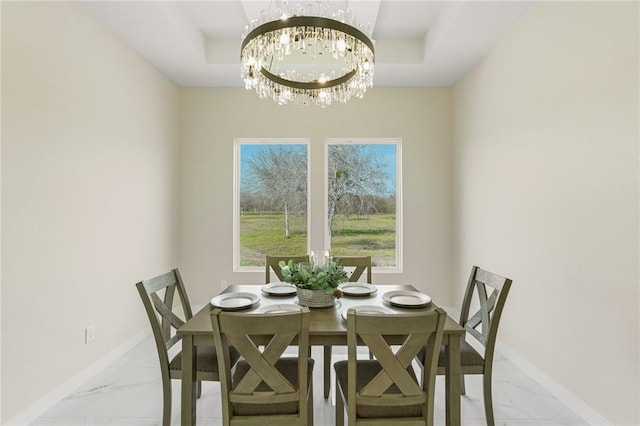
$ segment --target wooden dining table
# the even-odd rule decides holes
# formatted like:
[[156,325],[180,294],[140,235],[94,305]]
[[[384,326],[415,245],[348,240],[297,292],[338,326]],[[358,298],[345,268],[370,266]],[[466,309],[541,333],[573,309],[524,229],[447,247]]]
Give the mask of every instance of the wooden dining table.
[[[346,322],[342,317],[342,311],[360,305],[383,306],[391,312],[425,311],[435,309],[436,305],[432,303],[425,307],[417,308],[401,308],[390,305],[383,301],[382,295],[390,291],[417,291],[412,285],[402,285],[384,284],[375,286],[377,290],[373,295],[339,298],[333,308],[311,308],[309,327],[309,341],[312,346],[347,346]],[[187,426],[196,424],[196,407],[195,352],[198,346],[210,346],[214,344],[210,313],[214,307],[209,303],[178,329],[177,334],[182,336],[182,388],[181,425]],[[461,424],[460,403],[460,342],[466,331],[454,320],[448,316],[445,323],[443,340],[447,361],[445,382],[446,402],[446,425],[457,426]],[[266,295],[262,290],[263,285],[234,285],[225,289],[222,293],[237,292],[251,293],[259,297],[258,303],[240,312],[256,313],[273,304],[292,304],[298,302],[294,294],[287,297]]]

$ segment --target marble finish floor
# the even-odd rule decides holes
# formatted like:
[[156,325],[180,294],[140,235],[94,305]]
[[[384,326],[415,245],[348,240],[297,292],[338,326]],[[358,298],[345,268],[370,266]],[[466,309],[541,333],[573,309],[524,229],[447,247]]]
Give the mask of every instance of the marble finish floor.
[[[162,395],[157,355],[152,338],[148,337],[138,345],[76,391],[69,395],[31,424],[35,426],[104,426],[142,426],[161,425]],[[588,425],[585,421],[565,406],[508,360],[498,355],[494,365],[494,406],[496,425],[529,426],[567,426]],[[466,426],[484,425],[481,376],[468,376],[466,380],[466,395],[461,398],[462,424]],[[314,375],[315,393],[314,408],[315,426],[329,426],[334,424],[335,402],[322,398],[322,348],[313,347],[313,357],[317,360]],[[216,426],[222,424],[219,397],[219,383],[204,382],[202,396],[197,402],[198,426]],[[438,376],[436,386],[435,425],[445,425],[444,378]],[[173,425],[180,426],[180,390],[179,381],[173,381]],[[333,360],[346,359],[345,351],[335,347]]]

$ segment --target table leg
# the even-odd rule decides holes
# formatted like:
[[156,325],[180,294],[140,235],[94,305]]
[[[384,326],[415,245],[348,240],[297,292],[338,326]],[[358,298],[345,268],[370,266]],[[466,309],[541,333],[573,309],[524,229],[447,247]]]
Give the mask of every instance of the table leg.
[[324,345],[324,355],[323,359],[324,363],[323,367],[324,383],[323,382],[324,388],[324,397],[325,399],[329,397],[331,384],[330,382],[331,372],[331,364],[332,350],[332,346],[328,345]]
[[195,360],[194,337],[190,335],[184,335],[182,339],[182,377],[181,381],[182,385],[181,400],[182,398],[181,411],[181,426],[191,426],[196,424],[196,410],[195,397],[196,393]]
[[445,382],[446,380],[446,426],[459,426],[461,422],[460,391],[461,376],[460,359],[460,338],[451,335],[445,348],[447,360]]

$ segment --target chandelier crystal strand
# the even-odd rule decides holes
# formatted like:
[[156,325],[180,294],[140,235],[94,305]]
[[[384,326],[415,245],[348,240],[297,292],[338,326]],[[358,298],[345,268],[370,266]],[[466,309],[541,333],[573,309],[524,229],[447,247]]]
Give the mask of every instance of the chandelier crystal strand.
[[[362,98],[367,89],[372,87],[375,64],[374,45],[368,30],[355,28],[352,10],[332,12],[328,6],[316,12],[316,16],[305,16],[303,7],[298,6],[294,8],[293,16],[287,17],[285,10],[277,9],[271,14],[262,12],[260,20],[254,20],[245,29],[241,50],[241,74],[247,90],[255,90],[261,99],[271,99],[279,104],[314,105],[325,107],[334,103],[345,103],[352,97]],[[310,64],[315,66],[312,71],[298,71],[292,66],[299,66],[306,70]]]

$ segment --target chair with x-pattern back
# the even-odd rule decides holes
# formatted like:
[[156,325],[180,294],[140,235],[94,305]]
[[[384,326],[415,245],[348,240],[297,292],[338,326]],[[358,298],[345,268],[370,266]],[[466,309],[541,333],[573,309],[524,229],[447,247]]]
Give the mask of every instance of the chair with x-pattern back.
[[[488,426],[495,425],[493,410],[492,397],[492,380],[493,362],[499,322],[501,318],[508,293],[512,284],[512,280],[487,271],[473,265],[463,300],[460,318],[460,325],[464,327],[467,335],[472,336],[480,346],[484,347],[484,356],[465,340],[461,340],[461,394],[465,394],[464,375],[483,374],[483,395],[486,421]],[[441,375],[445,373],[446,360],[445,349],[441,347],[437,374]],[[423,352],[418,355],[418,361],[425,354]],[[472,309],[478,309],[472,313]]]
[[350,282],[358,282],[366,271],[366,282],[370,284],[372,283],[372,265],[371,256],[334,256],[333,259],[336,263],[341,264],[348,272],[348,277]]
[[[400,424],[407,426],[433,426],[435,376],[438,352],[441,345],[446,314],[442,309],[437,308],[429,311],[405,314],[358,314],[356,309],[348,309],[347,317],[348,360],[335,363],[336,379],[336,426],[344,426],[344,407],[346,404],[348,425],[367,425],[394,426]],[[425,347],[426,353],[421,365],[423,374],[419,381],[412,367],[412,361],[419,351]],[[375,360],[358,360],[356,354],[359,341],[363,342],[375,356]],[[403,342],[399,348],[390,344],[387,339],[388,336],[403,337]]]
[[[226,312],[216,309],[211,314],[214,342],[220,355],[219,360],[223,422],[224,426],[243,425],[279,426],[284,425],[313,425],[313,399],[312,382],[313,360],[308,357],[309,341],[308,331],[310,314],[308,307],[301,307],[299,311],[279,313],[248,313]],[[229,361],[229,353],[234,347],[243,356],[232,373],[233,364]],[[297,346],[297,357],[283,357],[284,352],[292,343]]]
[[[144,281],[138,282],[136,286],[141,298],[151,325],[152,331],[155,341],[160,363],[163,392],[163,413],[162,422],[163,426],[169,426],[171,422],[171,379],[181,379],[182,375],[181,364],[181,352],[176,353],[170,360],[169,350],[177,343],[181,342],[181,336],[174,334],[176,330],[192,317],[192,312],[183,282],[178,269],[174,269],[166,273]],[[198,346],[196,353],[196,365],[197,395],[201,395],[201,381],[218,381],[219,377],[216,352],[214,346]],[[235,350],[230,353],[230,362],[235,363],[239,356]]]

